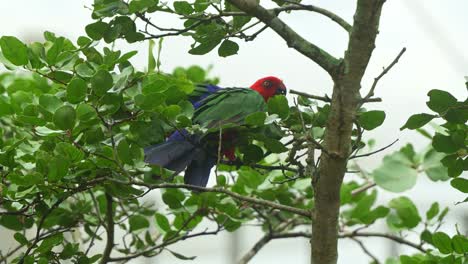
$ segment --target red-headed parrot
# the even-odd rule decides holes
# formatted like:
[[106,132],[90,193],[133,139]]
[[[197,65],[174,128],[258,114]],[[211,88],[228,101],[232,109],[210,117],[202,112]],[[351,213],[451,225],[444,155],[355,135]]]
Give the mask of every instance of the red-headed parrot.
[[195,109],[192,119],[192,124],[196,124],[209,132],[203,135],[190,134],[185,130],[179,130],[170,135],[165,142],[145,148],[145,162],[172,170],[177,174],[185,169],[184,182],[191,185],[206,186],[211,169],[217,163],[219,151],[230,160],[235,160],[235,142],[236,132],[231,126],[221,134],[221,149],[218,148],[219,136],[219,131],[223,126],[231,124],[235,127],[244,125],[246,116],[256,112],[265,112],[267,108],[266,102],[273,96],[286,94],[286,88],[281,79],[272,76],[257,80],[249,89],[243,88],[223,88],[213,85],[198,85],[189,98]]

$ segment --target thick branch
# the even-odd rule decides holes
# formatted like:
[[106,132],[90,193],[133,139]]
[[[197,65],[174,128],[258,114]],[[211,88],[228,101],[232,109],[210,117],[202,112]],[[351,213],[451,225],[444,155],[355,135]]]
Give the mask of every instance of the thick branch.
[[241,201],[248,202],[254,204],[265,206],[275,209],[288,212],[299,215],[309,218],[311,217],[311,212],[307,210],[302,209],[280,204],[262,199],[245,196],[239,194],[222,188],[210,188],[192,185],[184,184],[173,184],[169,183],[155,184],[149,184],[141,182],[134,181],[128,182],[122,182],[115,179],[108,179],[114,181],[125,184],[132,184],[138,186],[143,186],[150,189],[172,189],[170,188],[179,189],[185,189],[197,191],[206,192],[222,193],[227,195],[233,198]]
[[249,262],[268,242],[272,239],[272,236],[269,234],[267,234],[264,236],[258,241],[255,244],[239,261],[238,264],[245,264]]
[[298,3],[294,3],[290,5],[286,5],[278,8],[272,9],[277,12],[285,11],[300,10],[304,10],[318,13],[330,19],[335,22],[348,32],[352,31],[352,26],[345,20],[339,16],[328,10],[312,5],[306,5]]
[[100,264],[104,264],[110,262],[110,257],[112,250],[114,246],[114,222],[113,203],[113,199],[111,195],[107,193],[105,195],[107,204],[106,205],[106,225],[107,239],[106,244]]
[[264,8],[254,0],[227,0],[232,4],[241,10],[248,14],[256,17],[267,25],[286,41],[288,46],[298,51],[315,62],[331,75],[334,76],[339,65],[340,61],[322,49],[305,39],[292,29],[277,16],[275,12]]

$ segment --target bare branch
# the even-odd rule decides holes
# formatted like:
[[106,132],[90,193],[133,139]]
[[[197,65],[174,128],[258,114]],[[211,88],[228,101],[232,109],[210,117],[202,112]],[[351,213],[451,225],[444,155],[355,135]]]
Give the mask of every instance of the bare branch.
[[399,53],[397,56],[388,67],[384,68],[384,69],[380,75],[375,78],[370,90],[369,91],[367,95],[363,98],[362,102],[364,102],[369,99],[374,95],[374,92],[378,82],[384,75],[388,73],[393,66],[398,62],[400,58],[404,53],[406,51],[406,47],[404,47]]
[[[303,92],[291,89],[288,91],[292,94],[294,94],[302,96],[308,98],[326,102],[330,103],[331,102],[331,98],[328,95],[322,96],[313,95],[308,93]],[[380,98],[369,98],[362,101],[366,102],[382,102],[382,99]]]
[[312,5],[307,5],[290,1],[285,1],[291,3],[291,5],[287,5],[277,8],[273,9],[279,13],[279,12],[283,11],[302,10],[310,11],[318,13],[330,19],[335,22],[348,32],[352,31],[352,26],[345,20],[339,16],[328,10]]
[[417,244],[400,237],[393,235],[384,233],[370,232],[350,232],[352,233],[347,233],[339,235],[339,238],[344,238],[365,237],[379,237],[386,238],[395,242],[409,246],[422,252],[425,253],[428,251],[421,246]]
[[249,262],[258,252],[259,251],[269,242],[272,238],[271,234],[265,234],[261,239],[257,241],[253,247],[239,260],[238,264],[245,264]]
[[267,25],[286,41],[288,46],[298,51],[315,62],[331,75],[334,76],[340,63],[340,61],[322,49],[305,39],[292,29],[288,25],[278,18],[277,14],[273,11],[265,9],[254,0],[227,0],[232,4],[241,10],[248,14],[256,17]]
[[358,158],[370,156],[383,151],[395,144],[395,143],[399,141],[399,139],[397,139],[388,145],[379,149],[378,150],[363,154],[351,156],[349,159],[353,159]]
[[358,195],[360,193],[367,191],[369,189],[374,187],[375,185],[376,187],[376,183],[372,182],[370,182],[356,189],[351,192],[351,195],[354,196]]
[[380,262],[376,256],[371,253],[363,243],[359,240],[355,238],[350,238],[354,241],[359,245],[365,254],[369,256],[369,257],[373,259],[373,263],[378,264],[380,264]]

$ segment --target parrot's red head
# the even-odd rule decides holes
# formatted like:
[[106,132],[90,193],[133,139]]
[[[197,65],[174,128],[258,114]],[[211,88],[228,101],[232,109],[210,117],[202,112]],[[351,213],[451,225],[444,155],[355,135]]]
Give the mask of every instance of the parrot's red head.
[[286,88],[282,80],[276,77],[272,76],[268,76],[260,79],[256,81],[253,85],[250,86],[251,89],[255,90],[261,94],[264,98],[266,102],[267,101],[272,97],[280,94],[285,95],[286,93]]

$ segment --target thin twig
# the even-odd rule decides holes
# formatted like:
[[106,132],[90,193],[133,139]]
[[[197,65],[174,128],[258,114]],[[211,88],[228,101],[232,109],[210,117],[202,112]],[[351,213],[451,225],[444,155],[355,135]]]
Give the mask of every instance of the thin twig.
[[373,264],[380,264],[380,262],[376,256],[372,254],[364,244],[359,240],[355,238],[350,238],[354,241],[361,247],[362,251],[372,259],[373,259]]
[[397,56],[388,67],[384,68],[384,69],[380,75],[375,78],[370,90],[369,91],[367,95],[362,99],[362,103],[366,102],[366,100],[369,100],[374,94],[375,89],[379,80],[386,74],[387,74],[394,65],[398,62],[400,58],[404,53],[406,51],[406,47],[404,47],[399,53]]
[[425,253],[428,251],[421,246],[417,244],[400,237],[393,235],[384,233],[370,232],[350,232],[352,233],[347,233],[339,235],[338,237],[341,238],[365,237],[380,237],[395,241],[395,242],[409,246],[422,252]]
[[371,188],[372,188],[377,185],[376,184],[375,182],[370,182],[356,189],[351,192],[351,195],[354,196],[358,195],[358,194],[366,191]]
[[[308,93],[303,92],[291,89],[291,90],[288,91],[292,94],[294,94],[299,95],[308,98],[313,99],[330,103],[331,102],[331,98],[328,95],[322,96],[313,95]],[[382,102],[382,99],[380,98],[366,98],[368,99],[363,99],[364,102]]]
[[352,156],[348,159],[353,159],[358,158],[370,156],[385,150],[393,145],[400,140],[398,139],[397,139],[390,144],[375,151],[370,152],[368,153],[357,155]]

